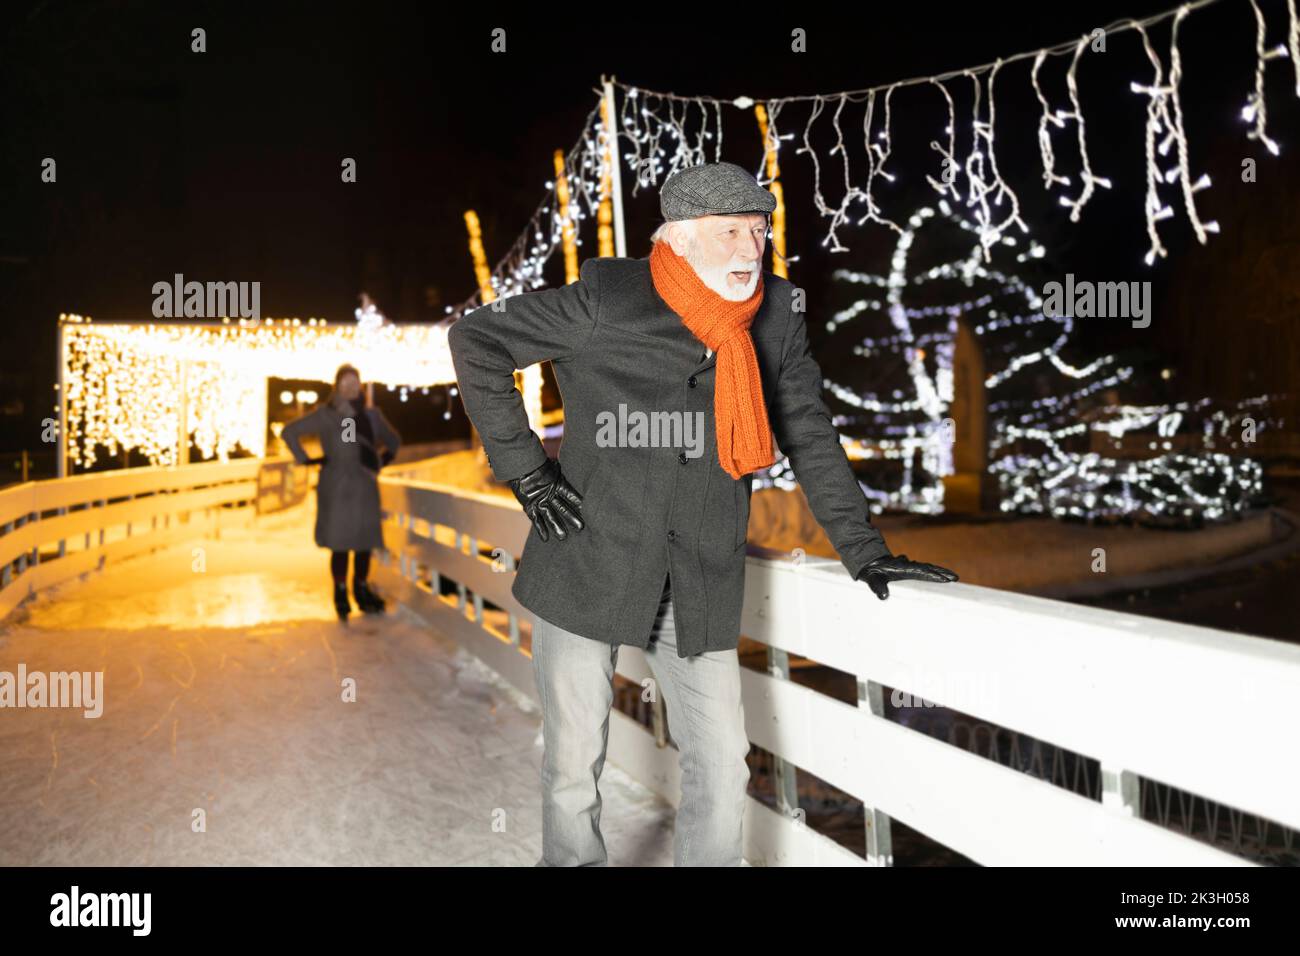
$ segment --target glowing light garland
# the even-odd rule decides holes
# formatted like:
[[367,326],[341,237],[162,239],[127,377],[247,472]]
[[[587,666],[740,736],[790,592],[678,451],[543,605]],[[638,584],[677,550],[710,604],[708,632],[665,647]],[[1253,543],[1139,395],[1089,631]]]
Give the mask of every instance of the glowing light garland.
[[156,466],[177,464],[182,414],[188,435],[205,458],[227,459],[233,453],[265,455],[268,381],[271,377],[332,382],[337,367],[347,361],[359,368],[364,379],[398,390],[404,400],[408,389],[455,383],[445,324],[391,324],[369,303],[357,311],[358,325],[332,326],[318,319],[227,320],[220,324],[96,323],[75,315],[60,315],[64,344],[68,453],[73,462],[85,468],[95,464],[98,445],[115,455],[120,448],[137,450]]
[[[829,223],[821,245],[847,253],[839,235],[855,202],[866,208],[856,225],[874,222],[898,234],[889,277],[865,277],[843,270],[835,277],[887,288],[886,301],[860,301],[835,317],[832,326],[883,310],[895,334],[859,343],[863,356],[876,350],[900,353],[911,380],[911,395],[861,396],[828,380],[826,387],[851,406],[870,412],[883,437],[867,442],[845,441],[850,457],[885,456],[904,460],[903,482],[897,492],[870,492],[883,504],[930,511],[942,509],[941,476],[952,473],[951,448],[938,432],[939,416],[952,401],[952,358],[958,318],[985,310],[976,330],[991,357],[1010,356],[985,382],[990,392],[1015,381],[1024,370],[1044,366],[1071,379],[1091,379],[1069,393],[1028,402],[998,394],[987,407],[996,417],[990,450],[1006,452],[991,468],[1004,482],[1004,507],[1063,515],[1176,514],[1214,518],[1237,509],[1259,487],[1259,465],[1216,453],[1198,457],[1172,453],[1135,463],[1065,448],[1063,443],[1096,433],[1117,440],[1145,419],[1120,410],[1121,419],[1088,426],[1055,422],[1101,391],[1131,381],[1134,372],[1106,356],[1079,367],[1062,358],[1074,320],[1043,318],[1037,295],[1017,278],[988,268],[995,250],[1016,244],[1009,227],[1028,233],[1015,193],[999,174],[994,133],[995,79],[1004,65],[1033,58],[1030,80],[1042,110],[1037,129],[1045,189],[1072,184],[1060,168],[1051,133],[1074,123],[1081,190],[1059,198],[1076,223],[1096,190],[1113,184],[1092,169],[1076,72],[1092,35],[1008,57],[984,65],[847,92],[781,97],[761,102],[765,159],[755,176],[769,186],[781,141],[796,137],[778,130],[782,114],[792,104],[810,104],[798,154],[808,156],[814,173],[811,205]],[[602,96],[556,177],[568,187],[567,203],[557,197],[554,182],[526,229],[490,275],[490,288],[498,298],[541,288],[547,259],[601,206],[614,152],[635,172],[633,195],[687,166],[723,160],[723,107],[750,110],[757,102],[745,95],[730,100],[653,91],[611,81],[623,94],[617,118],[609,117]],[[932,268],[911,282],[953,279],[1001,282],[999,294],[1024,298],[1023,310],[1003,315],[986,295],[955,306],[914,309],[903,304],[907,255],[915,230],[934,210],[920,210],[905,228],[885,215],[875,196],[877,180],[896,181],[886,167],[892,148],[891,113],[894,92],[921,83],[938,90],[947,106],[946,144],[931,139],[946,175],[924,177],[939,195],[942,212],[977,237],[969,258]],[[1166,255],[1156,224],[1175,215],[1158,191],[1177,182],[1188,222],[1202,245],[1219,225],[1201,221],[1193,195],[1211,185],[1207,175],[1192,179],[1180,92],[1182,65],[1178,41],[1180,25],[1191,13],[1220,0],[1195,0],[1144,20],[1123,20],[1104,28],[1109,36],[1132,29],[1139,34],[1154,77],[1130,88],[1149,100],[1145,136],[1147,265]],[[1288,46],[1265,49],[1267,26],[1256,0],[1250,0],[1256,23],[1256,83],[1242,116],[1253,125],[1246,135],[1276,155],[1280,149],[1266,131],[1263,74],[1265,60],[1290,56],[1300,97],[1300,21],[1294,0],[1288,0]],[[821,157],[811,143],[814,125],[830,103],[834,143],[827,158],[839,157],[844,184],[837,204],[823,194]],[[973,86],[970,152],[958,159],[956,109],[948,82],[968,78]],[[862,134],[866,174],[856,183],[841,123],[850,104],[863,103]],[[1042,68],[1050,56],[1070,55],[1065,77],[1070,109],[1054,109],[1042,88]],[[1053,340],[1026,351],[1024,338],[994,346],[987,336],[1010,328],[1035,337],[1043,323],[1052,322]],[[1152,45],[1147,28],[1171,18],[1168,73]],[[786,488],[795,484],[786,463],[780,463],[761,480]],[[1026,443],[1041,443],[1047,451],[1030,460],[1011,450]],[[447,312],[455,318],[485,301],[478,294]],[[1226,413],[1203,411],[1207,436]],[[1042,248],[1033,242],[1016,260],[1042,257]],[[914,324],[942,318],[941,328],[917,330]],[[947,202],[970,209],[971,221],[953,213]],[[1162,171],[1160,160],[1176,150],[1176,165]],[[876,128],[877,96],[883,93],[883,118]],[[893,418],[919,414],[920,422],[895,422]],[[913,472],[916,455],[925,476]],[[620,150],[608,149],[612,135]]]
[[[902,88],[926,83],[943,94],[947,110],[946,143],[929,141],[948,174],[938,178],[927,173],[924,178],[943,198],[972,209],[985,260],[1013,224],[1026,233],[1015,193],[998,173],[994,128],[995,102],[993,85],[1002,67],[1031,57],[1030,82],[1041,107],[1037,133],[1045,188],[1070,185],[1052,141],[1052,131],[1074,124],[1078,156],[1079,194],[1059,197],[1076,223],[1098,187],[1111,189],[1111,180],[1092,170],[1077,77],[1079,62],[1093,37],[1089,34],[1062,44],[998,59],[989,64],[847,92],[783,97],[763,101],[768,122],[765,142],[772,150],[796,134],[779,132],[779,123],[790,105],[808,103],[808,111],[797,154],[809,156],[813,175],[811,204],[828,223],[822,243],[834,252],[848,252],[839,235],[855,202],[866,208],[857,225],[872,222],[900,232],[899,224],[884,215],[876,197],[877,180],[896,181],[884,168],[892,148],[891,107],[893,94]],[[1132,30],[1139,34],[1155,75],[1149,83],[1132,82],[1132,90],[1149,98],[1145,149],[1147,170],[1146,222],[1152,248],[1144,258],[1148,265],[1166,254],[1154,224],[1175,214],[1159,197],[1158,183],[1179,183],[1185,215],[1200,244],[1219,226],[1200,219],[1193,196],[1210,185],[1208,176],[1192,177],[1180,92],[1182,64],[1178,41],[1180,26],[1191,13],[1220,0],[1197,0],[1143,20],[1125,19],[1104,28],[1107,36]],[[756,101],[744,95],[731,100],[653,91],[616,82],[623,91],[620,140],[629,144],[623,156],[632,168],[654,173],[638,179],[634,192],[685,166],[721,160],[723,107],[749,109]],[[1256,84],[1242,115],[1252,126],[1246,135],[1277,155],[1280,147],[1266,132],[1263,74],[1265,61],[1289,55],[1296,69],[1296,94],[1300,92],[1300,25],[1295,0],[1287,0],[1289,20],[1288,46],[1264,47],[1267,25],[1256,0],[1250,0],[1256,23]],[[817,121],[831,104],[830,120],[834,141],[827,158],[839,157],[843,180],[839,202],[829,201],[823,190],[823,161],[812,144]],[[973,81],[971,148],[963,163],[957,157],[955,106],[947,83],[960,77]],[[1065,77],[1070,109],[1053,108],[1042,87],[1042,68],[1050,56],[1071,55]],[[866,171],[855,178],[842,128],[850,104],[862,103],[862,145]],[[1151,44],[1147,28],[1172,18],[1168,74]],[[1161,171],[1158,160],[1176,147],[1176,166]],[[876,122],[877,95],[883,93],[883,125]],[[988,97],[987,118],[981,114],[981,100]],[[1009,204],[1006,214],[996,215],[993,208]],[[762,167],[755,174],[764,182]]]
[[[881,507],[934,513],[943,510],[943,477],[954,473],[951,437],[944,429],[954,398],[953,359],[959,320],[964,319],[983,347],[987,363],[1003,365],[986,372],[989,472],[999,478],[1002,510],[1085,518],[1144,517],[1155,520],[1212,520],[1242,511],[1261,492],[1262,470],[1256,461],[1223,453],[1247,449],[1239,435],[1244,414],[1259,416],[1267,408],[1268,396],[1239,403],[1231,409],[1214,408],[1209,399],[1166,406],[1088,405],[1094,395],[1132,380],[1134,371],[1109,354],[1080,365],[1063,358],[1076,319],[1043,315],[1041,295],[1018,276],[984,265],[984,225],[966,220],[941,199],[937,207],[917,210],[898,239],[887,276],[837,269],[834,279],[869,290],[883,290],[884,299],[860,297],[833,315],[826,325],[833,332],[883,313],[892,328],[886,335],[860,337],[852,351],[865,358],[901,358],[907,381],[888,391],[863,394],[828,378],[823,385],[839,401],[865,414],[834,417],[838,428],[870,433],[870,438],[840,438],[850,458],[897,460],[902,474],[896,490],[863,489]],[[909,261],[919,232],[934,221],[974,234],[969,255],[909,275]],[[1074,390],[1028,399],[1016,383],[1035,367],[1084,383]],[[906,301],[942,281],[965,291],[956,302],[916,307]],[[756,480],[756,487],[793,485],[789,464],[783,461]],[[1033,243],[1016,261],[1043,257],[1042,247]],[[1017,245],[1009,235],[999,243],[1003,251]],[[1131,457],[1102,454],[1108,449]]]
[[[590,218],[598,219],[609,173],[607,133],[601,120],[602,105],[599,101],[588,114],[578,143],[565,155],[556,157],[557,180],[545,183],[547,194],[516,241],[486,278],[492,296],[485,296],[481,289],[459,304],[445,307],[450,321],[491,301],[545,287],[544,267],[556,250],[563,250],[565,235],[571,233],[573,244],[581,246],[581,223]],[[559,195],[561,184],[567,195]]]

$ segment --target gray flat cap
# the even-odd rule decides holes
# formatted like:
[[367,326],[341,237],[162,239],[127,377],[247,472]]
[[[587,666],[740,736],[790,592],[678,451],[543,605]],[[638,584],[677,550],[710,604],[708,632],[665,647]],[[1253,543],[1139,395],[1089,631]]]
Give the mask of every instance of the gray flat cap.
[[728,162],[695,165],[681,170],[669,177],[660,190],[660,205],[665,221],[679,221],[709,215],[729,215],[753,213],[771,213],[776,207],[776,200],[772,193],[760,186],[754,176],[739,166]]

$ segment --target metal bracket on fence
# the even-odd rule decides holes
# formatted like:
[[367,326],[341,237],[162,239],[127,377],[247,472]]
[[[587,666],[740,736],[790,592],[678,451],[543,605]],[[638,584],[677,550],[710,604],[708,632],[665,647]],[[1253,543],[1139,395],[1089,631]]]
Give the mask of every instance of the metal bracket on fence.
[[664,700],[656,685],[656,692],[650,706],[651,725],[656,745],[660,749],[665,748],[668,744],[667,712]]
[[[0,586],[4,587],[8,587],[13,578],[13,562],[5,564],[0,574]],[[3,532],[5,536],[12,534],[15,528],[14,521],[6,522],[3,528]],[[20,566],[19,570],[21,574],[22,569]]]
[[[493,569],[495,573],[510,573],[516,570],[516,565],[514,556],[503,548],[494,548]],[[507,611],[510,642],[512,646],[519,647],[521,641],[518,615],[511,611]]]
[[1141,817],[1140,798],[1140,789],[1138,775],[1131,771],[1101,761],[1101,801],[1103,806],[1129,816]]
[[[874,808],[864,806],[864,820],[866,840],[866,853],[869,866],[892,866],[894,862],[892,850],[892,839],[890,818],[886,813]],[[869,709],[872,715],[884,719],[885,715],[882,685],[877,682],[858,680],[858,696],[859,706]]]
[[[457,581],[457,610],[463,613],[466,605],[467,590],[463,582]],[[456,549],[463,554],[465,551],[465,541],[469,537],[458,530],[454,531],[455,537]]]
[[[474,619],[482,627],[484,623],[484,616],[483,597],[477,592],[471,592],[474,611]],[[471,556],[476,560],[480,557],[478,539],[473,536],[469,537],[470,552]]]
[[[25,551],[17,557],[17,570],[19,574],[24,573],[28,567],[29,552]],[[27,513],[17,519],[16,527],[21,529],[27,525],[31,519],[31,513]]]
[[416,563],[406,543],[409,539],[410,533],[410,513],[395,513],[394,518],[397,527],[403,531],[403,546],[397,554],[398,573],[404,580],[413,581],[417,579]]

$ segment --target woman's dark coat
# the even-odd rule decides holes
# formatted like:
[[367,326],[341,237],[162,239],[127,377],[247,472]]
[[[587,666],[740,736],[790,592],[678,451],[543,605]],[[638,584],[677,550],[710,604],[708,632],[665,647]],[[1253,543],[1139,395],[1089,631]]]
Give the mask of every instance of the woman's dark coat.
[[[335,551],[350,550],[364,551],[383,547],[377,475],[362,465],[361,444],[364,439],[354,421],[347,425],[354,412],[345,406],[342,411],[331,402],[326,402],[309,413],[285,426],[281,435],[298,463],[305,463],[308,457],[301,447],[300,435],[317,434],[326,462],[322,467],[317,488],[317,510],[315,528],[315,544]],[[394,454],[400,446],[400,436],[376,407],[367,411],[376,440]]]

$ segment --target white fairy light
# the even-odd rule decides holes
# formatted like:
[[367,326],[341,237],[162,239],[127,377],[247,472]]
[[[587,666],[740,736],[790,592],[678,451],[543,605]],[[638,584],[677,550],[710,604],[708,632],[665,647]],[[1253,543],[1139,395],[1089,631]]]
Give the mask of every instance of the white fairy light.
[[[859,226],[870,220],[888,226],[899,234],[904,230],[892,220],[881,217],[872,192],[875,177],[880,176],[892,182],[895,177],[884,169],[891,149],[890,131],[891,125],[891,99],[894,89],[892,85],[886,92],[884,125],[878,142],[873,141],[871,135],[875,93],[869,93],[864,118],[864,145],[868,162],[868,171],[865,191],[859,191],[856,196],[867,204],[867,214],[858,221]],[[849,181],[847,157],[845,163],[846,185]],[[838,131],[838,110],[836,119]]]
[[952,181],[947,182],[937,181],[927,173],[926,180],[941,196],[948,195],[955,201],[960,201],[960,195],[955,185],[956,177],[960,170],[960,164],[956,157],[955,107],[952,98],[945,85],[941,82],[932,78],[929,82],[940,90],[946,101],[948,118],[945,131],[948,135],[948,144],[945,149],[937,140],[931,140],[930,147],[941,155],[943,168],[949,172]]
[[1249,0],[1256,19],[1256,55],[1255,88],[1242,112],[1243,120],[1253,123],[1253,127],[1247,134],[1248,139],[1259,139],[1274,156],[1278,155],[1280,151],[1276,142],[1267,135],[1266,128],[1267,119],[1265,97],[1265,65],[1268,60],[1288,55],[1286,46],[1278,45],[1271,49],[1266,49],[1266,22],[1256,0]]
[[[1241,451],[1244,447],[1229,436],[1256,398],[1228,410],[1210,408],[1210,399],[1161,406],[1093,405],[1096,396],[1133,380],[1134,370],[1107,354],[1080,365],[1063,359],[1075,319],[1042,315],[1042,296],[1020,278],[983,264],[979,225],[948,210],[942,214],[947,223],[973,235],[971,254],[909,274],[909,260],[919,230],[938,214],[928,206],[907,219],[908,228],[899,236],[887,276],[839,268],[831,278],[861,289],[864,295],[836,312],[828,325],[834,330],[884,311],[892,328],[890,334],[861,337],[852,351],[866,358],[901,359],[909,389],[864,393],[828,378],[823,384],[829,395],[860,414],[833,416],[835,427],[868,429],[871,438],[839,437],[850,459],[894,461],[902,475],[895,489],[863,489],[875,506],[930,514],[943,510],[943,477],[953,473],[952,449],[941,428],[953,402],[953,353],[958,319],[964,317],[985,344],[986,357],[1006,356],[987,377],[990,471],[1001,484],[1004,510],[1084,518],[1150,517],[1170,520],[1215,519],[1241,511],[1262,488],[1258,463],[1213,452],[1215,441]],[[1045,365],[1080,386],[1029,400],[1009,390],[1020,375]],[[940,305],[914,307],[904,301],[911,292],[938,280],[993,287]],[[789,465],[784,462],[756,478],[756,486],[788,487]],[[1143,460],[1099,454],[1103,445],[1132,449],[1135,445],[1158,455]],[[1014,353],[991,347],[989,336],[1020,335],[1022,350]],[[1025,454],[1027,444],[1044,448],[1040,456]],[[1031,345],[1047,331],[1051,340],[1039,348]]]
[[[965,166],[969,191],[965,204],[976,206],[975,220],[979,227],[980,240],[985,262],[989,262],[991,246],[1003,239],[1003,233],[1013,222],[1026,234],[1029,230],[1019,213],[1019,203],[1015,193],[1002,178],[997,164],[994,137],[995,107],[994,84],[1003,61],[999,58],[988,75],[988,120],[980,118],[981,82],[973,73],[965,72],[974,84],[972,149]],[[988,195],[993,194],[994,205],[1001,205],[1004,200],[1009,200],[1010,210],[1005,218],[995,223],[989,208]],[[985,182],[985,163],[987,159],[991,181]]]
[[[1041,110],[1037,128],[1046,189],[1072,184],[1060,168],[1051,135],[1075,123],[1081,173],[1079,195],[1060,197],[1076,223],[1095,190],[1112,184],[1092,169],[1077,79],[1078,66],[1090,36],[976,67],[841,93],[783,97],[763,101],[769,122],[765,150],[797,136],[779,131],[784,108],[805,101],[809,109],[798,154],[808,156],[813,168],[811,205],[829,223],[822,244],[835,252],[849,251],[841,236],[854,201],[867,207],[855,224],[878,223],[897,233],[888,276],[861,279],[886,291],[882,299],[860,301],[830,317],[832,329],[883,311],[893,329],[889,336],[861,339],[853,351],[868,357],[889,349],[899,354],[911,383],[911,395],[869,396],[850,406],[869,416],[880,438],[869,441],[841,439],[850,456],[897,458],[905,468],[899,492],[867,492],[876,504],[932,509],[942,508],[942,487],[915,474],[914,459],[932,476],[948,461],[934,443],[935,413],[952,393],[952,352],[957,316],[968,315],[979,334],[1008,330],[1036,338],[988,374],[989,389],[999,389],[1034,369],[1082,381],[1072,393],[1030,401],[1028,410],[1009,400],[1000,414],[1024,436],[1041,432],[1060,442],[1089,432],[1059,421],[1079,402],[1130,379],[1132,372],[1109,355],[1077,367],[1061,357],[1075,320],[1042,317],[1040,296],[1013,276],[1000,276],[990,266],[993,247],[1016,244],[1008,228],[1014,223],[1027,234],[1016,195],[997,170],[994,81],[1002,65],[1032,58],[1031,79]],[[596,107],[567,162],[575,230],[597,206],[609,136],[616,140],[615,156],[634,170],[632,194],[657,185],[683,167],[722,160],[723,109],[753,110],[756,100],[745,95],[726,99],[649,91],[613,81],[624,97],[609,130],[602,129]],[[908,252],[914,233],[935,211],[918,211],[905,228],[883,215],[874,190],[879,179],[894,181],[886,167],[892,147],[891,100],[895,90],[923,83],[938,87],[947,104],[946,149],[940,137],[929,144],[954,175],[924,178],[939,195],[940,213],[973,235],[970,255],[908,277]],[[1176,36],[1181,21],[1190,13],[1217,0],[1194,0],[1153,17],[1108,26],[1107,34],[1138,29],[1155,73],[1152,83],[1130,87],[1148,98],[1146,133],[1148,262],[1165,255],[1156,224],[1175,215],[1159,191],[1178,183],[1189,220],[1202,244],[1218,224],[1199,221],[1193,196],[1210,185],[1209,176],[1191,177],[1179,95],[1182,68]],[[1140,465],[1066,451],[1063,460],[1050,450],[1037,471],[1004,474],[1009,501],[1022,492],[1055,513],[1083,514],[1156,502],[1158,507],[1196,507],[1208,514],[1220,499],[1196,489],[1160,483]],[[560,244],[562,232],[553,191],[549,189],[533,220],[492,274],[491,287],[502,298],[544,286],[543,267]],[[984,295],[966,296],[968,310],[908,307],[903,294],[919,282],[942,280],[1000,283],[1002,294],[1023,298],[1023,309],[997,310]],[[821,156],[813,143],[814,125],[833,100],[831,159],[840,156],[844,187],[835,201],[823,193]],[[970,154],[957,161],[955,105],[946,81],[968,76],[975,87]],[[1190,460],[1174,464],[1199,481],[1211,476],[1223,490],[1250,487],[1251,467]],[[1048,56],[1072,55],[1066,75],[1070,109],[1053,109],[1039,76]],[[851,162],[841,125],[856,107],[862,109],[866,169]],[[1168,75],[1144,28],[1173,17]],[[1295,0],[1288,0],[1290,49],[1300,96],[1300,29]],[[1265,130],[1259,72],[1254,96],[1247,103],[1260,141],[1273,151]],[[968,219],[952,215],[959,193],[954,176],[966,172]],[[766,480],[782,488],[793,485],[787,464],[768,471]],[[1013,253],[1016,262],[1044,256],[1042,245],[1032,242]],[[874,123],[877,93],[884,93],[884,128]],[[980,114],[984,73],[989,73],[987,119]],[[1117,496],[1104,491],[1104,480],[1116,480],[1124,488]],[[1176,146],[1177,164],[1162,170],[1160,161]],[[851,395],[853,390],[826,383],[835,394]],[[755,177],[764,185],[765,166],[760,162]],[[470,302],[448,313],[463,314]],[[1282,54],[1275,48],[1259,60]],[[1041,337],[1056,328],[1047,345]]]
[[97,461],[100,447],[115,455],[119,449],[138,450],[152,465],[175,465],[183,402],[188,435],[204,458],[226,459],[239,452],[261,456],[266,450],[268,380],[275,378],[329,382],[344,361],[358,366],[366,380],[392,387],[449,384],[456,380],[444,324],[329,325],[322,320],[270,319],[215,323],[97,323],[69,314],[60,318],[64,339],[68,453],[73,462],[87,468]]
[[1170,53],[1169,99],[1173,109],[1173,131],[1178,153],[1178,177],[1181,181],[1186,213],[1199,242],[1204,245],[1207,241],[1207,233],[1220,231],[1216,221],[1201,223],[1192,194],[1209,185],[1208,177],[1204,175],[1193,186],[1189,166],[1187,140],[1184,129],[1179,89],[1182,75],[1181,55],[1178,46],[1178,32],[1180,25],[1190,11],[1190,6],[1185,4],[1177,9],[1171,30]]
[[[568,217],[562,215],[552,179],[545,184],[545,196],[526,227],[491,273],[490,286],[497,298],[504,298],[545,287],[544,267],[554,253],[562,248],[566,226],[577,231],[586,220],[595,218],[601,201],[602,184],[608,170],[607,143],[614,131],[606,130],[600,118],[600,100],[588,114],[582,135],[564,159],[564,175],[569,192]],[[446,307],[447,319],[453,320],[484,303],[480,289],[460,304]],[[635,126],[629,115],[638,100],[635,90],[624,96],[622,121]],[[640,156],[633,154],[627,157],[635,170],[640,168],[635,161]],[[618,138],[637,140],[628,133]],[[656,153],[648,159],[658,161]]]
[[[882,215],[875,189],[877,178],[893,179],[885,166],[894,136],[889,119],[892,92],[922,83],[938,87],[948,108],[947,147],[939,137],[929,144],[956,174],[964,165],[957,161],[955,110],[946,81],[963,76],[980,77],[1016,60],[1032,60],[1031,81],[1039,102],[1038,135],[1045,187],[1051,189],[1079,182],[1079,194],[1060,198],[1076,223],[1098,188],[1111,188],[1111,180],[1093,171],[1078,86],[1078,66],[1092,35],[1088,35],[1065,43],[1017,54],[977,67],[897,81],[843,93],[798,95],[764,100],[771,135],[775,140],[796,138],[776,131],[782,107],[807,103],[808,109],[799,155],[808,157],[813,166],[812,204],[828,225],[821,244],[835,252],[848,251],[842,229],[853,203],[862,202],[866,208],[856,223],[874,222],[897,231],[898,223]],[[623,159],[642,175],[635,180],[634,193],[687,165],[720,160],[724,109],[751,110],[756,100],[748,96],[720,98],[648,91],[613,81],[624,93],[617,132]],[[813,144],[813,127],[833,100],[831,159],[839,155],[844,175],[843,191],[832,201],[824,193],[822,157]],[[1157,100],[1165,96],[1174,107],[1168,125],[1179,134],[1168,142],[1179,146],[1181,162],[1169,172],[1171,184],[1182,175],[1186,149],[1176,82],[1181,77],[1181,62],[1171,66],[1169,82],[1148,87],[1134,84],[1133,89]],[[995,205],[1002,186],[993,181],[992,122],[976,117],[980,159],[969,162],[986,179],[965,189],[967,201],[989,195]],[[1049,56],[1071,55],[1066,77],[1070,108],[1055,108],[1044,91],[1041,71]],[[1190,0],[1179,7],[1141,20],[1120,21],[1105,28],[1108,36],[1174,19],[1175,34],[1180,19],[1219,0]],[[851,162],[841,129],[853,105],[864,110],[865,170]],[[1051,140],[1074,122],[1081,173],[1067,176],[1060,167],[1059,144]],[[1209,183],[1186,174],[1182,187],[1189,217],[1200,240],[1219,227],[1198,219],[1190,197]],[[1296,0],[1288,0],[1291,22],[1288,36],[1293,62],[1300,54],[1300,20],[1295,15]],[[956,200],[956,184],[926,174],[927,183],[941,195]],[[1147,228],[1175,214],[1164,202],[1147,209]],[[986,254],[993,243],[1008,239],[990,219],[984,237]],[[885,93],[885,127],[877,130],[874,112],[878,93]],[[1148,127],[1162,125],[1161,105],[1149,102]],[[1159,237],[1151,236],[1150,262],[1162,254]],[[1031,249],[1020,255],[1034,259],[1042,253]],[[1177,60],[1177,43],[1172,43],[1171,58]],[[1297,90],[1300,94],[1300,67],[1297,63]]]
[[1159,194],[1160,171],[1155,154],[1166,155],[1176,134],[1168,108],[1168,98],[1172,88],[1164,83],[1164,67],[1143,25],[1135,20],[1132,24],[1141,36],[1145,52],[1153,68],[1154,76],[1149,84],[1131,83],[1131,90],[1148,96],[1144,143],[1146,163],[1147,194],[1145,204],[1147,231],[1151,245],[1145,257],[1146,265],[1152,265],[1156,257],[1165,258],[1168,251],[1161,241],[1156,223],[1173,215],[1172,209],[1163,203]]
[[1044,186],[1050,190],[1053,183],[1069,185],[1069,178],[1056,173],[1054,168],[1055,160],[1048,123],[1058,128],[1064,128],[1066,114],[1051,107],[1042,90],[1039,78],[1039,71],[1048,54],[1046,50],[1040,50],[1035,58],[1031,74],[1031,82],[1042,109],[1038,127],[1038,139],[1043,168]]
[[1070,66],[1067,72],[1067,86],[1072,107],[1071,111],[1059,111],[1057,115],[1062,120],[1075,120],[1081,167],[1080,177],[1082,184],[1082,191],[1079,197],[1072,200],[1066,197],[1061,198],[1061,204],[1071,209],[1070,219],[1073,223],[1078,221],[1084,205],[1088,202],[1098,185],[1108,189],[1112,187],[1108,178],[1094,176],[1087,149],[1085,121],[1078,95],[1077,78],[1077,69],[1081,56],[1091,39],[1088,35],[1083,35],[1076,45]]
[[1298,14],[1296,0],[1287,0],[1289,19],[1288,44],[1289,54],[1295,74],[1295,93],[1300,98],[1300,14]]

